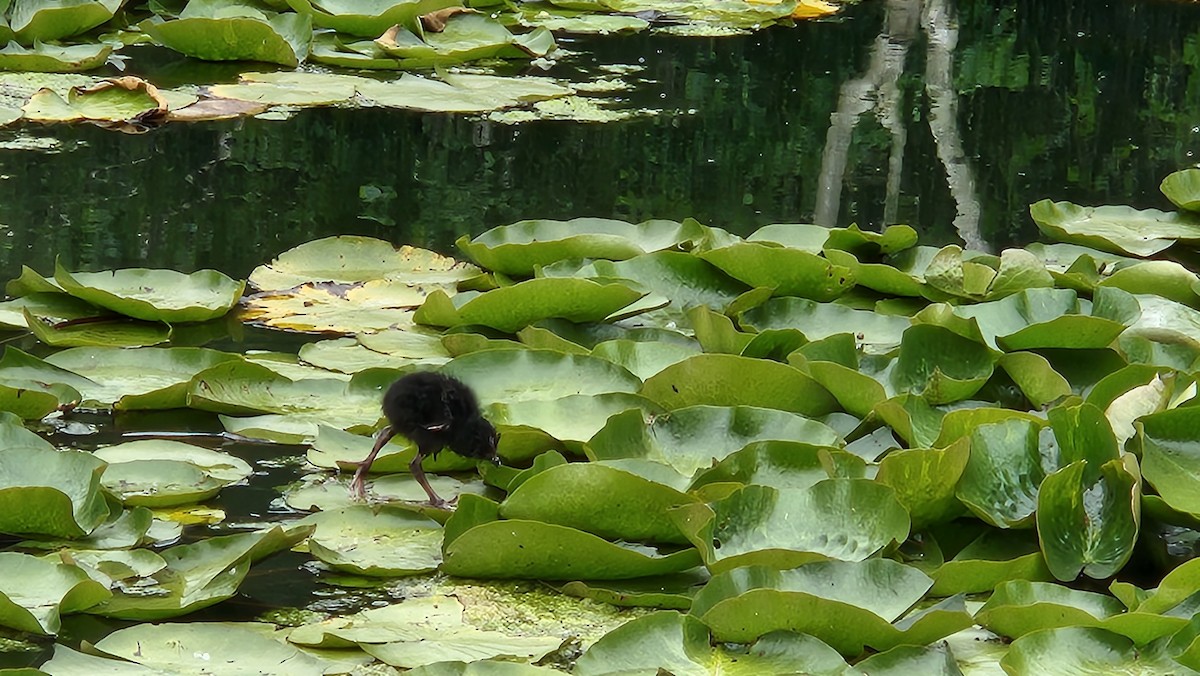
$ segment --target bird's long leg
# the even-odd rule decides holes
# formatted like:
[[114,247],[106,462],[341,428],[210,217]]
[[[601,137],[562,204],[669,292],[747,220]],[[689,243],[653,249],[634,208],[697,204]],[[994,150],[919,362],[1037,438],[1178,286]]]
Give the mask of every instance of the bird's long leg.
[[369,454],[363,461],[359,462],[350,486],[351,496],[360,500],[365,499],[365,488],[364,484],[365,476],[383,446],[389,442],[395,433],[391,426],[383,428],[377,437],[373,448]]
[[425,448],[418,448],[418,452],[410,464],[409,467],[411,473],[427,494],[431,506],[438,507],[446,507],[449,503],[438,496],[429,484],[422,466],[422,462],[426,454]]

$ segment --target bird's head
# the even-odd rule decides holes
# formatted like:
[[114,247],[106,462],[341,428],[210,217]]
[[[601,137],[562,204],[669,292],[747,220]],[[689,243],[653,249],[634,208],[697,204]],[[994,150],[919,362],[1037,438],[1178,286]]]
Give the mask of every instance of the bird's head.
[[499,466],[500,460],[497,454],[499,435],[491,423],[481,416],[475,416],[459,428],[458,432],[450,445],[451,449],[464,456],[486,460]]

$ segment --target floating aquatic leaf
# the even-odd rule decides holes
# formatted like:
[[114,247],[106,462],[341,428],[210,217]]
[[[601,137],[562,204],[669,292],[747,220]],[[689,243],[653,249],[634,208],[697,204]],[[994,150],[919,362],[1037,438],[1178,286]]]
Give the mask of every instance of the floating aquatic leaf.
[[1163,194],[1174,204],[1179,208],[1194,212],[1200,209],[1200,170],[1194,168],[1173,172],[1161,181],[1160,188]]
[[218,271],[206,270],[187,275],[169,270],[154,270],[138,268],[94,273],[70,272],[57,264],[55,279],[68,293],[89,302],[135,318],[148,321],[189,322],[205,321],[224,315],[240,299],[245,282],[236,282]]
[[[320,468],[345,470],[354,469],[356,463],[368,455],[374,444],[371,437],[354,434],[321,424],[307,456],[308,461]],[[383,473],[407,471],[409,464],[416,455],[416,446],[397,435],[382,449],[371,467],[372,472]],[[436,458],[426,458],[421,465],[428,472],[474,469],[476,461],[453,453],[439,453]]]
[[442,292],[432,292],[414,316],[415,323],[446,327],[480,325],[511,333],[544,319],[559,318],[581,323],[603,320],[645,295],[621,283],[599,283],[582,279],[560,278],[543,278],[529,280],[479,294],[463,293],[451,298]]
[[178,18],[167,22],[151,18],[138,26],[159,44],[192,57],[213,61],[260,61],[294,67],[307,56],[311,39],[312,21],[309,15],[288,12],[280,13],[261,10],[257,6],[241,0],[190,0]]
[[976,615],[980,624],[1002,635],[1015,638],[1043,629],[1076,625],[1097,626],[1102,620],[1122,613],[1125,609],[1120,602],[1110,596],[1066,588],[1059,585],[1042,582],[1007,581],[999,586]]
[[690,218],[681,223],[655,219],[638,224],[606,219],[584,218],[569,221],[531,220],[494,228],[472,239],[463,236],[455,243],[475,261],[487,269],[512,275],[532,276],[537,266],[546,265],[562,260],[584,258],[624,260],[649,252],[679,248],[689,248],[704,235],[705,228]]
[[[166,114],[167,104],[155,86],[137,78],[128,76],[105,81],[86,87],[71,87],[64,98],[52,89],[46,88],[40,90],[23,105],[24,117],[31,120],[46,122],[70,122],[87,121],[128,131],[145,131],[145,124],[151,124]],[[72,292],[76,296],[89,300],[85,297]],[[174,275],[179,273],[160,271]]]
[[886,352],[899,344],[903,333],[911,324],[907,317],[890,316],[830,303],[818,303],[807,299],[791,298],[776,298],[743,314],[738,322],[743,326],[757,330],[792,328],[800,330],[811,342],[840,333],[851,333],[864,351],[872,353]]
[[[0,70],[34,72],[81,72],[98,68],[104,64],[112,52],[112,46],[104,44],[90,44],[63,46],[37,42],[31,47],[24,47],[14,42],[9,42],[6,47],[0,48]],[[15,116],[7,120],[10,122],[20,118],[23,111],[12,109]],[[1,110],[0,121],[9,118]]]
[[701,568],[673,575],[616,581],[569,582],[560,589],[564,594],[596,600],[612,605],[624,607],[647,607],[686,610],[690,607],[692,597],[710,577],[705,569]]
[[558,448],[580,455],[584,454],[584,444],[606,425],[610,416],[632,409],[637,409],[649,415],[661,414],[664,410],[652,402],[637,395],[620,392],[592,395],[569,395],[553,400],[515,400],[508,404],[496,403],[488,407],[486,414],[501,435],[498,450],[503,459],[520,462],[536,456],[549,448]]
[[[698,502],[695,498],[672,488],[614,468],[592,463],[572,463],[551,468],[526,480],[501,504],[500,513],[503,518],[548,522],[572,527],[614,540],[687,544],[687,539],[667,517],[667,511],[672,508]],[[595,506],[602,502],[606,507],[598,511]]]
[[62,351],[49,356],[47,363],[86,377],[92,382],[76,384],[85,406],[113,407],[118,410],[163,409],[179,408],[186,405],[187,384],[195,374],[219,363],[240,359],[236,355],[203,348],[151,348],[129,349],[106,347],[81,347]]
[[108,463],[102,479],[104,486],[120,497],[124,503],[157,508],[199,502],[213,496],[224,486],[242,480],[251,474],[251,467],[241,459],[216,451],[171,440],[144,440],[123,443],[99,449],[93,454]]
[[304,646],[330,648],[359,647],[390,665],[408,668],[455,660],[475,661],[496,657],[536,660],[559,647],[562,641],[553,637],[517,636],[495,631],[486,631],[475,628],[463,620],[463,604],[454,597],[436,595],[419,598],[411,598],[395,604],[296,628],[287,636],[290,642]]
[[81,611],[103,601],[111,595],[104,586],[89,578],[86,572],[74,565],[44,561],[32,556],[15,552],[0,552],[0,626],[35,634],[51,635],[59,632],[61,615]]
[[747,485],[752,484],[783,489],[793,488],[802,489],[828,478],[862,478],[865,472],[865,462],[844,450],[830,446],[821,446],[798,442],[773,440],[754,442],[731,454],[711,467],[698,473],[688,487],[693,491],[709,484],[736,483]]
[[1139,424],[1141,431],[1134,441],[1140,448],[1142,460],[1142,471],[1146,479],[1172,508],[1191,513],[1200,513],[1200,441],[1195,434],[1200,409],[1193,407],[1185,407],[1159,413],[1142,418]]
[[956,496],[956,487],[969,461],[970,445],[965,437],[944,449],[919,449],[899,450],[889,453],[880,461],[876,481],[893,488],[899,501],[909,513],[914,531],[923,529],[931,525],[948,521],[962,514],[964,508]]
[[741,406],[735,407],[696,406],[675,410],[666,415],[647,419],[642,411],[628,411],[611,417],[603,428],[587,444],[588,456],[595,461],[623,458],[644,458],[666,464],[688,477],[756,441],[771,440],[796,441],[817,445],[835,445],[839,440],[837,433],[824,424],[784,411]]
[[838,409],[837,401],[828,391],[798,369],[786,364],[732,355],[700,354],[669,366],[645,381],[640,394],[672,410],[697,405],[728,406],[754,406],[784,410],[815,417]]
[[416,68],[461,63],[489,58],[508,59],[529,59],[543,56],[557,48],[552,33],[545,28],[537,28],[527,33],[513,34],[502,24],[491,17],[468,10],[448,16],[439,31],[434,31],[417,24],[413,25],[414,31],[403,25],[396,25],[385,31],[375,42],[389,55],[399,59],[403,68]]
[[81,538],[109,519],[110,509],[100,484],[105,462],[87,453],[70,450],[57,451],[47,444],[29,440],[0,448],[0,532],[25,535],[62,538]]
[[521,400],[550,400],[572,395],[602,394],[612,392],[636,392],[641,382],[625,369],[605,360],[588,356],[570,355],[548,350],[498,349],[477,352],[457,357],[441,368],[441,373],[457,378],[470,386],[482,404],[513,402]]
[[700,504],[677,508],[671,515],[684,533],[700,551],[710,571],[719,572],[746,565],[768,565],[779,568],[793,567],[810,561],[831,558],[852,561],[863,560],[894,542],[903,542],[909,534],[909,517],[890,488],[864,479],[828,479],[802,489],[777,489],[765,486],[750,485],[709,506]]
[[88,609],[89,613],[122,619],[153,620],[179,616],[215,604],[234,595],[253,562],[293,545],[311,534],[311,527],[285,530],[278,526],[267,530],[215,537],[189,544],[175,546],[160,552],[168,566],[145,579],[142,584],[116,594],[106,602]]
[[436,570],[442,559],[442,528],[438,522],[408,511],[386,507],[381,509],[363,505],[355,505],[332,511],[322,511],[301,521],[317,526],[308,542],[309,551],[320,560],[337,569],[362,575],[381,576],[397,576],[410,575]]
[[930,594],[934,596],[945,596],[961,593],[977,593],[988,592],[1008,580],[1049,581],[1054,579],[1046,565],[1037,543],[1033,538],[1023,538],[1013,533],[990,530],[985,532],[961,550],[953,559],[942,564],[933,575],[935,582]]
[[[140,624],[115,631],[97,642],[94,647],[100,653],[148,667],[156,671],[180,673],[225,670],[251,671],[258,674],[319,676],[332,667],[331,663],[303,651],[272,635],[273,625],[262,623],[189,622],[164,624]],[[93,669],[104,669],[98,665]]]
[[[649,547],[624,546],[605,541],[597,536],[570,527],[518,519],[506,520],[472,517],[476,508],[463,509],[484,499],[464,495],[456,514],[446,523],[446,542],[442,570],[449,574],[465,577],[563,580],[624,579],[679,572],[698,565],[700,556],[692,549],[663,554]],[[468,520],[460,525],[454,522]]]
[[1064,581],[1074,580],[1081,571],[1091,577],[1100,579],[1109,577],[1121,569],[1129,559],[1136,544],[1140,521],[1140,477],[1135,460],[1130,455],[1128,463],[1115,459],[1100,466],[1098,481],[1086,476],[1087,460],[1077,461],[1047,476],[1038,491],[1037,527],[1047,565],[1057,578]]
[[1007,421],[982,425],[970,434],[971,453],[957,490],[958,499],[982,519],[998,528],[1030,527],[1037,505],[1038,489],[1046,475],[1038,445],[1038,427],[1033,423],[1018,418]]
[[1000,663],[1008,673],[1036,673],[1048,676],[1097,676],[1122,672],[1147,674],[1166,673],[1183,675],[1196,673],[1158,651],[1141,651],[1127,638],[1102,629],[1075,626],[1044,630],[1023,637],[1014,642]]
[[733,277],[753,287],[770,287],[778,296],[797,296],[818,301],[828,301],[838,297],[854,285],[854,279],[849,268],[836,265],[822,257],[800,250],[754,242],[743,242],[703,252],[700,256]]
[[986,346],[958,335],[942,327],[929,325],[914,325],[905,331],[895,367],[891,372],[891,382],[897,392],[909,392],[920,395],[932,404],[944,404],[971,398],[992,376],[995,358]]
[[812,635],[846,655],[859,655],[865,645],[882,651],[901,644],[925,644],[971,625],[971,620],[959,597],[916,617],[892,624],[920,600],[932,583],[922,572],[887,559],[871,559],[859,562],[831,561],[809,563],[794,569],[780,571],[761,566],[742,567],[715,576],[695,597],[691,613],[711,628],[715,640],[745,643],[776,630],[788,630]]
[[739,649],[733,646],[715,647],[710,644],[707,628],[694,617],[663,611],[633,620],[610,632],[594,644],[579,658],[575,671],[579,676],[603,676],[640,673],[665,673],[695,675],[745,673],[802,673],[817,676],[831,676],[844,673],[849,667],[836,651],[813,637],[781,631],[764,636],[753,644]]
[[1056,241],[1079,244],[1115,253],[1146,257],[1159,253],[1177,242],[1191,243],[1200,242],[1200,220],[1189,213],[1163,212],[1155,209],[1139,210],[1126,206],[1083,207],[1066,202],[1043,200],[1030,206],[1030,214],[1041,230]]
[[[478,268],[430,251],[409,246],[396,247],[387,241],[366,237],[342,235],[315,240],[295,247],[279,255],[268,264],[255,268],[247,281],[258,290],[283,290],[309,283],[331,282],[337,284],[351,284],[383,279],[401,281],[416,286],[451,287],[458,282],[478,274]],[[268,81],[283,82],[276,77]],[[266,74],[260,74],[265,81]]]
[[420,16],[446,7],[457,6],[452,0],[373,0],[369,2],[356,2],[352,0],[289,0],[288,5],[298,12],[311,15],[315,26],[334,29],[340,33],[374,38],[382,34],[389,28],[397,24],[410,25]]
[[104,23],[113,17],[122,4],[121,0],[86,0],[82,2],[72,2],[68,0],[16,0],[13,4],[8,23],[20,44],[29,45],[42,42],[55,41],[83,33]]

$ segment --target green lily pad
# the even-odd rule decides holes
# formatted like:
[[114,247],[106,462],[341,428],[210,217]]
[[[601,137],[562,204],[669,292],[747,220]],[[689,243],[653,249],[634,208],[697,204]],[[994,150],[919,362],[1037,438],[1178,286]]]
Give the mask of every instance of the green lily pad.
[[1077,461],[1047,476],[1038,491],[1037,527],[1047,565],[1057,578],[1064,581],[1074,580],[1081,572],[1098,579],[1109,577],[1119,571],[1131,557],[1137,540],[1140,520],[1140,475],[1135,461],[1130,457],[1128,464],[1119,459],[1101,465],[1099,480],[1094,483],[1084,475],[1088,460]]
[[1007,673],[1036,673],[1048,676],[1098,676],[1119,673],[1142,674],[1174,674],[1181,676],[1197,673],[1158,651],[1143,651],[1127,638],[1105,630],[1087,627],[1064,627],[1032,633],[1015,641],[1000,662]]
[[187,275],[169,270],[154,270],[139,268],[93,273],[71,273],[56,263],[55,280],[70,294],[93,304],[145,321],[185,322],[206,321],[226,314],[241,297],[245,282],[237,282],[217,271],[205,270]]
[[482,498],[467,495],[460,499],[459,509],[446,525],[447,534],[442,570],[448,574],[464,577],[562,580],[623,579],[675,573],[698,565],[699,557],[695,550],[687,549],[664,555],[650,547],[614,544],[589,533],[563,526],[527,520],[480,520],[473,516],[472,503],[487,502]]
[[[324,425],[318,425],[316,436],[307,454],[307,460],[315,466],[326,469],[351,470],[368,455],[373,447],[373,438],[351,433]],[[383,447],[370,469],[374,473],[407,472],[409,465],[416,454],[416,446],[398,435]],[[453,453],[439,453],[436,458],[428,457],[421,463],[426,472],[460,471],[474,469],[476,460]]]
[[889,487],[863,479],[828,479],[803,489],[777,489],[765,486],[748,485],[710,506],[699,504],[679,507],[670,514],[685,535],[699,550],[710,570],[720,572],[740,566],[761,564],[784,568],[827,558],[855,561],[864,560],[892,543],[906,541],[909,531],[909,517]]
[[301,523],[313,523],[316,527],[308,542],[309,551],[317,558],[336,569],[363,575],[388,577],[410,575],[436,570],[442,559],[442,528],[438,522],[406,510],[385,507],[381,509],[363,505],[356,505],[332,511],[323,511],[306,518]]
[[990,345],[1010,352],[1029,349],[1062,348],[1083,349],[1108,347],[1125,328],[1125,323],[1108,318],[1080,314],[1079,301],[1074,291],[1067,289],[1031,289],[1011,295],[999,301],[959,306],[953,310],[956,315],[977,321],[984,338]]
[[997,363],[1021,390],[1033,406],[1043,406],[1071,393],[1070,383],[1060,374],[1054,370],[1046,358],[1034,352],[1011,352],[1000,356]]
[[324,380],[314,379],[293,381],[263,366],[245,361],[227,361],[196,374],[190,382],[187,399],[188,407],[228,414],[272,413],[289,415],[312,426],[311,433],[314,437],[317,423],[354,431],[371,431],[381,417],[380,406],[382,391],[397,376],[393,371],[367,371],[357,374],[348,382],[331,379]]
[[64,538],[80,538],[90,533],[109,519],[110,509],[101,488],[101,478],[105,463],[91,454],[72,450],[58,451],[48,445],[27,442],[0,449],[0,532],[15,534]]
[[929,325],[914,325],[905,331],[894,369],[891,373],[891,383],[898,392],[910,392],[921,395],[932,404],[943,404],[970,398],[983,386],[993,373],[995,359],[986,346],[958,335],[942,327]]
[[524,400],[548,400],[573,395],[603,394],[610,392],[636,392],[641,382],[625,369],[605,360],[589,356],[571,355],[549,350],[498,349],[471,353],[453,359],[440,369],[441,373],[457,378],[471,387],[482,404],[512,402]]
[[[500,513],[503,518],[547,522],[575,528],[614,540],[687,544],[687,539],[667,517],[667,511],[678,506],[696,503],[697,499],[672,488],[614,468],[592,463],[574,463],[553,467],[526,480],[501,503]],[[596,504],[605,504],[604,509],[596,509]]]
[[76,347],[87,346],[110,347],[137,347],[157,345],[169,341],[172,327],[162,322],[144,322],[115,316],[98,321],[91,321],[75,324],[69,322],[49,322],[35,315],[27,307],[23,309],[27,326],[39,341],[55,347]]
[[311,15],[314,25],[323,28],[330,28],[342,33],[373,38],[382,34],[389,28],[397,24],[410,25],[420,16],[456,4],[450,0],[372,0],[368,3],[343,0],[289,0],[288,5],[298,12]]
[[214,537],[193,543],[171,547],[161,552],[167,567],[142,580],[140,584],[118,592],[109,600],[91,608],[87,612],[112,618],[138,620],[153,620],[177,617],[209,606],[234,596],[253,562],[279,551],[289,548],[312,533],[312,527],[293,528],[286,531],[278,526],[261,531]]
[[732,482],[747,485],[752,484],[783,489],[802,489],[829,478],[863,478],[866,464],[859,458],[841,449],[830,446],[821,446],[798,442],[772,440],[752,443],[729,455],[711,467],[698,473],[689,485],[689,490],[694,491],[707,485]]
[[18,0],[14,3],[8,23],[20,43],[27,45],[76,36],[100,25],[112,18],[123,3],[119,0],[98,0],[79,2],[72,2],[65,0]]
[[50,635],[57,634],[61,626],[60,615],[81,611],[103,601],[111,595],[105,587],[92,579],[81,569],[73,565],[45,561],[29,555],[13,552],[0,552],[0,626],[35,634]]
[[602,342],[591,351],[592,356],[607,360],[624,367],[644,381],[667,367],[700,353],[700,347],[661,342],[648,342],[619,339]]
[[[24,47],[14,42],[9,42],[6,47],[0,48],[0,71],[47,72],[82,72],[95,69],[104,65],[112,52],[112,46],[104,44],[89,44],[64,46],[35,42],[32,47]],[[14,121],[21,116],[21,111],[15,111],[17,116],[8,121]],[[0,121],[7,117],[0,112]],[[89,4],[101,5],[97,2]]]
[[1142,418],[1139,424],[1141,431],[1132,442],[1139,447],[1142,459],[1142,472],[1146,479],[1170,506],[1178,510],[1190,513],[1200,513],[1200,488],[1197,483],[1200,473],[1200,439],[1196,438],[1195,430],[1200,418],[1200,408],[1186,407],[1162,412]]
[[1071,589],[1050,583],[1021,581],[1017,580],[1001,584],[977,614],[977,621],[982,625],[1002,635],[1015,638],[1043,629],[1076,625],[1095,626],[1101,621],[1126,611],[1124,606],[1114,598],[1101,594]]
[[414,315],[415,323],[446,327],[480,325],[511,333],[544,319],[561,318],[576,322],[602,321],[642,297],[643,293],[619,283],[599,283],[588,280],[568,278],[539,278],[477,294],[463,293],[451,298],[439,291],[432,292]]
[[723,406],[755,406],[789,411],[812,417],[820,416],[838,409],[838,403],[828,391],[798,369],[786,364],[732,355],[700,354],[669,366],[645,381],[640,394],[671,410],[698,405]]
[[294,67],[306,58],[311,40],[312,21],[309,15],[288,12],[278,13],[262,10],[252,4],[238,0],[190,0],[177,20],[165,21],[150,19],[138,25],[159,44],[189,56],[210,61],[260,61]]
[[914,449],[893,451],[884,456],[879,465],[876,481],[893,488],[897,498],[909,513],[912,523],[913,530],[921,530],[928,526],[952,520],[963,513],[963,507],[956,496],[956,487],[966,468],[970,457],[970,443],[964,438],[944,449]]
[[1013,533],[988,530],[965,547],[953,559],[942,564],[933,574],[935,582],[930,594],[934,596],[947,596],[960,593],[976,593],[989,592],[1004,582],[1015,580],[1043,582],[1054,579],[1035,540],[1031,538],[1022,538]]
[[514,34],[498,21],[489,16],[468,11],[451,15],[446,18],[441,30],[436,32],[424,28],[422,24],[414,23],[410,28],[403,25],[393,26],[374,41],[387,54],[400,60],[403,68],[414,68],[454,64],[491,58],[500,59],[529,59],[544,56],[556,48],[552,32],[540,27],[526,33]]
[[725,674],[810,674],[814,676],[832,676],[846,672],[848,666],[837,652],[816,638],[782,631],[765,636],[752,645],[739,648],[732,646],[715,647],[710,644],[707,627],[695,618],[668,611],[662,611],[633,620],[608,633],[593,645],[577,660],[575,673],[580,676],[614,676],[618,674],[667,673],[694,676]]
[[[523,660],[537,660],[559,647],[562,641],[556,637],[522,636],[478,629],[463,621],[463,603],[453,597],[436,595],[419,598],[410,598],[399,603],[296,628],[288,636],[289,641],[302,646],[328,648],[341,648],[357,646],[390,665],[405,668],[413,668],[440,662],[461,660],[472,661],[500,657]],[[504,674],[511,673],[497,669],[495,673]]]
[[734,278],[754,287],[770,287],[778,296],[796,296],[824,302],[835,299],[854,285],[855,281],[849,268],[833,264],[824,258],[805,251],[758,242],[743,242],[703,252],[700,256]]
[[798,298],[775,298],[741,315],[739,322],[742,327],[757,330],[797,328],[812,342],[840,333],[851,333],[864,351],[871,353],[887,352],[899,344],[903,333],[911,324],[907,317],[884,315],[871,311],[859,310],[832,303],[824,303]]
[[982,425],[970,434],[971,453],[957,490],[957,498],[985,522],[1001,528],[1031,527],[1037,506],[1038,489],[1046,475],[1038,445],[1038,427],[1033,423],[1019,418],[1006,421]]
[[46,362],[86,377],[92,382],[76,384],[85,406],[111,406],[117,410],[162,409],[179,408],[186,406],[187,384],[194,375],[219,363],[240,359],[236,355],[203,348],[151,348],[129,349],[106,347],[81,347],[62,351],[47,357]]
[[47,363],[12,346],[7,346],[0,361],[0,410],[10,412],[24,419],[39,419],[62,406],[79,402],[82,397],[75,386],[88,386],[92,384],[88,379]]
[[549,449],[557,449],[580,455],[585,454],[584,444],[605,426],[612,415],[636,408],[649,416],[664,413],[661,407],[641,396],[620,392],[593,395],[568,395],[555,400],[515,400],[508,404],[497,403],[487,407],[486,414],[500,434],[498,453],[503,459],[520,463],[537,456]]
[[883,651],[901,644],[925,644],[972,625],[960,597],[940,608],[936,606],[921,615],[892,624],[920,600],[933,581],[919,571],[887,559],[870,559],[859,562],[832,561],[816,562],[781,571],[761,566],[742,567],[716,576],[696,596],[690,613],[709,626],[715,640],[745,643],[780,629],[810,634],[850,657],[861,653],[864,645]]
[[385,241],[367,237],[343,235],[306,242],[279,255],[268,264],[255,268],[247,281],[258,290],[285,290],[307,283],[353,284],[375,280],[395,280],[418,286],[452,287],[456,283],[479,274],[478,268],[428,250],[407,246],[396,247]]
[[1139,210],[1126,206],[1083,207],[1066,202],[1043,200],[1030,206],[1030,214],[1042,232],[1057,241],[1083,245],[1114,253],[1145,257],[1161,252],[1176,242],[1193,243],[1200,242],[1200,220],[1187,213],[1163,212],[1155,209]]
[[628,279],[636,282],[645,289],[669,298],[675,307],[686,309],[700,305],[718,309],[723,309],[748,290],[746,286],[725,275],[717,268],[692,254],[676,251],[656,251],[621,261],[595,260],[590,266],[598,277]]
[[1200,209],[1200,170],[1194,169],[1185,169],[1180,171],[1173,172],[1163,179],[1160,185],[1160,190],[1169,200],[1179,208],[1194,212]]
[[690,608],[692,596],[710,577],[705,569],[701,568],[673,575],[628,580],[583,582],[577,581],[566,583],[561,589],[562,593],[582,598],[588,598],[619,607],[644,607],[685,610]]
[[158,508],[197,503],[215,496],[226,483],[207,475],[201,468],[186,462],[156,459],[148,459],[125,462],[111,465],[104,470],[103,485],[115,494],[126,504]]
[[671,221],[653,220],[638,224],[606,219],[582,218],[569,221],[531,220],[494,228],[472,239],[463,236],[455,243],[475,262],[488,269],[510,275],[532,276],[538,266],[547,265],[561,260],[585,258],[623,260],[654,251],[679,248],[686,249],[704,236],[705,228],[691,218],[679,223]]
[[768,440],[797,441],[817,445],[835,445],[840,441],[837,433],[824,424],[784,411],[741,406],[735,407],[694,406],[673,411],[667,415],[647,419],[643,412],[634,410],[611,416],[604,428],[587,443],[587,454],[591,460],[607,460],[623,458],[644,458],[668,465],[684,476],[688,477],[754,442]]
[[97,642],[94,647],[100,653],[138,664],[161,673],[193,673],[219,669],[251,670],[260,674],[295,674],[299,676],[321,676],[332,664],[316,656],[306,653],[271,634],[274,625],[259,623],[189,622],[164,624],[140,624],[115,631]]

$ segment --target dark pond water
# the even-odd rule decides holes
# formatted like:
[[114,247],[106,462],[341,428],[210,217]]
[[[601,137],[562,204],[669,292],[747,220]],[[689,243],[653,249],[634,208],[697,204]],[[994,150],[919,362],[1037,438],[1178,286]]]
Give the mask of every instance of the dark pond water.
[[[187,270],[211,266],[237,276],[295,244],[329,234],[361,233],[450,251],[455,236],[526,218],[615,217],[629,219],[689,217],[744,233],[769,222],[912,223],[930,243],[956,241],[956,227],[968,243],[995,248],[1037,237],[1025,206],[1045,196],[1082,202],[1166,206],[1156,187],[1165,174],[1195,162],[1200,146],[1200,7],[1188,3],[1084,0],[865,0],[838,19],[719,40],[645,35],[572,39],[565,45],[579,54],[550,73],[569,76],[605,63],[643,65],[630,105],[661,108],[661,116],[603,125],[548,121],[509,126],[456,116],[381,110],[307,110],[284,122],[253,120],[172,126],[135,138],[88,127],[31,127],[0,132],[0,141],[46,136],[59,142],[55,152],[0,149],[0,276],[9,276],[24,263],[49,272],[56,254],[76,269],[145,265]],[[137,68],[163,85],[202,76],[168,55],[138,56]],[[232,78],[239,68],[217,67],[215,76]]]
[[[914,224],[928,243],[958,241],[995,249],[1037,237],[1025,207],[1046,196],[1082,202],[1167,207],[1156,186],[1167,173],[1195,163],[1200,147],[1200,6],[1181,3],[1085,0],[865,0],[838,19],[719,40],[646,35],[572,39],[568,46],[577,54],[550,73],[567,77],[606,64],[642,65],[626,105],[662,109],[661,115],[602,125],[550,121],[508,126],[465,117],[380,110],[307,110],[286,121],[251,120],[170,126],[136,138],[89,127],[27,127],[0,131],[0,208],[0,279],[14,276],[23,263],[49,273],[56,255],[71,269],[96,269],[140,265],[190,270],[211,266],[238,277],[297,243],[352,232],[449,251],[456,236],[527,218],[615,217],[632,220],[693,217],[743,234],[770,222]],[[236,524],[278,518],[277,488],[297,475],[285,461],[303,449],[231,443],[212,436],[211,443],[255,463],[258,472],[248,485],[224,490],[217,503]],[[214,617],[247,620],[265,609],[303,602],[321,587],[309,572],[291,573],[307,558],[286,553],[257,567],[237,600],[222,604]],[[55,443],[91,448],[131,433],[165,430],[219,433],[217,421],[194,413],[76,421],[98,426],[97,434],[53,433]],[[136,60],[142,74],[166,85],[201,77],[234,78],[239,69],[219,66],[197,74],[193,66],[162,52]],[[96,639],[114,626],[82,616],[68,619],[66,640]],[[263,344],[254,331],[213,346],[234,351]],[[36,663],[46,654],[0,654],[0,666]],[[51,150],[17,150],[40,142]]]

